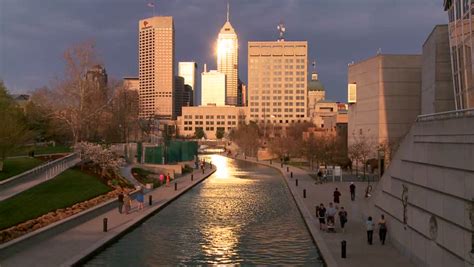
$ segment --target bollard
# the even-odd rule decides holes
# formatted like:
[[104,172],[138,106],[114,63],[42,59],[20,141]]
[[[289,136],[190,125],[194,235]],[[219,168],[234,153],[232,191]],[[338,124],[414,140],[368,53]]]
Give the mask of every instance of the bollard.
[[298,186],[298,179],[295,180],[295,185]]
[[293,172],[291,172],[290,175],[291,178],[293,178]]
[[346,247],[347,243],[344,239],[342,242],[341,240],[341,256],[342,258],[346,258]]
[[174,190],[177,191],[177,182],[175,182],[174,186]]
[[272,165],[272,160],[270,160],[270,165]]
[[246,161],[247,158],[246,155],[244,156]]
[[193,181],[193,174],[191,174],[191,181]]
[[306,198],[306,189],[304,189],[303,192],[303,198]]
[[107,224],[108,220],[109,219],[105,218],[103,220],[103,232],[107,232]]
[[204,174],[204,167],[202,170],[202,174]]
[[281,163],[281,168],[283,168],[283,163]]
[[289,172],[289,167],[287,165],[287,172]]
[[152,203],[152,195],[149,195],[149,204],[151,207]]

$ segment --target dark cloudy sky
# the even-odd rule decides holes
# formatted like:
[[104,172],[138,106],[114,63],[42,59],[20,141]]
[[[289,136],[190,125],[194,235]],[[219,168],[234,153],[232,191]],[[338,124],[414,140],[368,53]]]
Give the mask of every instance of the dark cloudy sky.
[[[420,53],[422,44],[435,25],[446,23],[448,17],[442,9],[442,0],[231,0],[231,21],[238,34],[240,49],[240,76],[245,83],[247,79],[247,40],[273,40],[277,38],[276,24],[283,19],[287,29],[286,40],[307,40],[309,44],[309,60],[317,60],[320,79],[327,89],[327,98],[346,102],[347,64],[375,55],[378,48],[384,53]],[[11,91],[21,92],[48,85],[53,78],[61,75],[63,66],[61,55],[65,49],[75,43],[88,39],[95,39],[99,54],[110,76],[117,78],[137,75],[137,28],[138,20],[152,15],[152,9],[147,7],[148,0],[0,0],[0,79],[4,80]],[[171,15],[175,18],[176,40],[176,61],[196,60],[201,67],[204,62],[215,69],[214,44],[218,31],[225,21],[226,0],[156,0],[156,11],[157,15]]]

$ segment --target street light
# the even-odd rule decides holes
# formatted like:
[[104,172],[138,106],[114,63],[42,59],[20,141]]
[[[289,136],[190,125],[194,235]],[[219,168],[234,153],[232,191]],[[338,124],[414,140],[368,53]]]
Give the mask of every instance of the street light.
[[378,150],[378,166],[379,180],[380,180],[384,173],[384,167],[385,152],[382,148]]

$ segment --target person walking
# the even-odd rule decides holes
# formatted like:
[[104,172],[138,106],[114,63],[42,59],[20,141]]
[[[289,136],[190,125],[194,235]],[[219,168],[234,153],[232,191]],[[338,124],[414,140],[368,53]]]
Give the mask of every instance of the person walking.
[[373,235],[374,227],[374,223],[371,216],[369,216],[366,222],[367,236],[368,244],[371,245],[372,245]]
[[124,197],[124,210],[125,214],[129,214],[131,209],[131,201],[132,201],[130,196],[127,192]]
[[160,183],[160,185],[163,185],[164,181],[164,175],[161,173],[159,177]]
[[120,214],[122,214],[122,210],[124,203],[124,196],[122,191],[120,191],[117,197],[118,199],[118,210]]
[[136,199],[138,203],[138,210],[142,210],[144,207],[144,195],[143,188],[140,188],[139,193],[138,191]]
[[354,201],[355,199],[355,191],[356,187],[354,183],[355,182],[351,182],[350,187],[351,200]]
[[346,210],[345,211],[344,207],[341,207],[339,213],[338,212],[340,223],[341,229],[343,233],[345,232],[345,228],[344,228],[347,221],[348,214]]
[[335,217],[337,213],[337,211],[335,207],[334,208],[333,203],[329,203],[329,206],[326,212],[327,222],[327,226],[328,232],[335,232]]
[[324,230],[324,227],[322,227],[326,224],[325,219],[326,213],[326,209],[323,204],[322,202],[319,207],[318,205],[317,212],[317,213],[319,220],[320,230]]
[[381,218],[378,223],[379,229],[379,237],[382,245],[386,244],[385,243],[386,235],[387,231],[387,227],[385,219],[383,214],[382,213]]
[[334,199],[334,203],[335,203],[339,204],[340,202],[340,198],[341,194],[338,190],[338,188],[336,188],[333,194]]

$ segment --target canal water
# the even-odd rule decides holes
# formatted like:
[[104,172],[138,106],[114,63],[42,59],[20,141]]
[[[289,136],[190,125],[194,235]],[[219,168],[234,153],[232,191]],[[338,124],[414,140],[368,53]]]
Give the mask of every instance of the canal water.
[[317,248],[314,244],[292,197],[279,173],[274,169],[251,163],[230,159],[216,155],[208,156],[217,169],[215,173],[139,226],[108,247],[85,264],[85,266],[138,266],[232,264],[253,265],[257,264],[322,266]]

